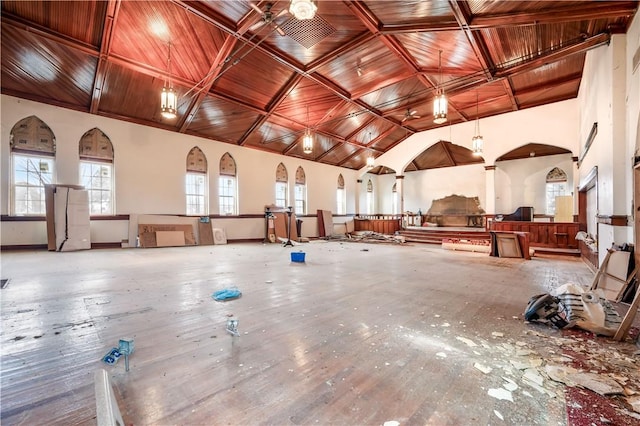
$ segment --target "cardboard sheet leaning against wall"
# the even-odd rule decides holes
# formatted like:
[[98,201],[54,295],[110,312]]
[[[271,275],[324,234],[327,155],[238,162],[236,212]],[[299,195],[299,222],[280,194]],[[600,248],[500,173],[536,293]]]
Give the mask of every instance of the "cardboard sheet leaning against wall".
[[56,251],[70,251],[91,249],[90,232],[90,219],[88,191],[63,187],[55,188],[54,201],[54,222],[56,246]]

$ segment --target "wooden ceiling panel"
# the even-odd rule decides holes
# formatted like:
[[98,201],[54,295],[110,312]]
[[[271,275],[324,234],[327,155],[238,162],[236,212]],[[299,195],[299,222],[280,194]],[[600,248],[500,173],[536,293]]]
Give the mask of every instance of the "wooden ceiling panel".
[[[257,50],[253,50],[245,56],[241,55],[239,62],[228,64],[223,68],[220,76],[213,86],[214,90],[227,96],[259,107],[264,109],[274,97],[282,86],[292,77],[293,71],[279,63],[268,55]],[[249,74],[253,78],[246,78]]]
[[332,110],[341,100],[338,96],[324,87],[308,79],[303,79],[287,95],[280,104],[274,111],[277,114],[290,119],[305,126],[314,126],[325,119],[328,112]]
[[20,17],[41,27],[50,29],[54,32],[74,39],[93,46],[99,46],[102,38],[102,27],[105,19],[108,3],[104,1],[54,1],[42,2],[21,0],[17,1],[10,1],[2,0],[2,15],[10,14]]
[[419,67],[432,75],[431,80],[436,83],[440,81],[439,77],[440,61],[440,51],[442,51],[442,69],[443,77],[442,81],[446,84],[447,80],[462,75],[467,75],[481,70],[482,68],[465,34],[459,31],[441,31],[437,32],[426,32],[395,35],[397,39],[401,42],[416,60]]
[[[267,41],[281,52],[293,58],[299,63],[305,65],[329,55],[334,51],[367,30],[364,25],[354,16],[349,12],[349,8],[342,2],[334,1],[317,1],[318,10],[315,19],[299,21],[288,14],[282,19],[281,27],[287,36],[281,36],[275,31],[269,34]],[[262,30],[258,35],[262,38],[267,31]]]
[[544,144],[539,144],[531,143],[515,149],[507,153],[496,159],[496,162],[501,161],[505,161],[525,158],[564,154],[571,154],[571,152],[563,148]]
[[25,32],[10,25],[2,25],[1,32],[1,44],[2,84],[3,92],[11,92],[29,94],[29,98],[42,102],[68,106],[76,109],[87,110],[90,103],[93,81],[97,63],[96,57],[44,38],[30,32]]
[[337,144],[332,147],[320,155],[317,160],[323,163],[334,165],[339,165],[341,161],[351,156],[360,149],[356,146],[349,144]]
[[[124,1],[115,24],[113,40],[111,44],[112,54],[146,64],[169,73],[169,53],[171,56],[170,75],[198,83],[209,71],[212,63],[228,36],[215,26],[198,18],[172,2],[162,1]],[[169,52],[169,42],[171,46],[171,52]],[[181,30],[188,27],[189,31]]]
[[[130,69],[116,64],[111,64],[105,80],[100,103],[100,112],[109,115],[119,117],[130,117],[130,121],[140,123],[153,122],[159,125],[175,128],[176,120],[166,120],[160,114],[160,95],[164,81],[149,75],[137,73]],[[180,114],[184,114],[187,106],[178,102],[178,109]],[[133,92],[137,96],[130,96]]]
[[433,98],[433,91],[428,89],[415,77],[404,80],[363,96],[361,100],[381,111],[386,115],[391,115],[401,121],[407,108],[415,109],[416,105],[420,105],[428,102],[428,100]]
[[[249,1],[173,0],[169,1],[32,1],[1,1],[2,69],[0,88],[2,93],[96,114],[348,168],[362,168],[368,154],[381,155],[416,132],[575,97],[579,88],[586,51],[608,43],[612,33],[624,32],[638,8],[638,1],[456,1],[388,0],[320,1],[314,22],[297,21],[286,13],[275,20],[286,33],[280,36],[272,25],[254,26],[262,18]],[[169,122],[159,115],[159,91],[169,79],[179,95],[178,118]],[[435,86],[442,84],[449,99],[448,121],[440,126],[433,123],[432,106]],[[317,139],[311,156],[300,155],[300,138],[307,126],[312,128]],[[275,12],[287,8],[289,0],[272,0]],[[440,153],[453,159],[457,153],[447,149]],[[253,0],[264,11],[267,0]],[[171,41],[171,70],[166,62]],[[440,167],[441,155],[439,160],[424,163]],[[371,148],[363,147],[372,133]],[[404,114],[415,110],[407,121]],[[438,60],[442,50],[442,68]]]
[[495,63],[498,68],[508,68],[544,54],[548,54],[554,49],[576,44],[584,40],[583,36],[587,30],[587,23],[580,23],[572,25],[561,25],[557,24],[505,27],[490,29],[481,31],[486,40]]
[[[412,70],[398,60],[385,46],[380,40],[374,39],[351,51],[336,57],[325,65],[318,68],[317,72],[338,83],[349,92],[355,92],[373,84],[378,87],[384,86],[387,81],[397,81],[398,77],[407,78],[413,74]],[[357,72],[360,67],[360,74]]]
[[295,143],[301,132],[292,130],[278,123],[276,117],[273,117],[264,123],[257,129],[249,135],[245,142],[245,146],[257,147],[274,152],[282,153],[291,145]]
[[519,105],[524,108],[528,108],[554,102],[575,98],[579,89],[580,81],[576,79],[575,80],[571,80],[563,84],[559,84],[538,90],[527,90],[522,93],[515,92],[515,97]]
[[207,96],[203,101],[194,118],[188,127],[187,132],[188,133],[225,142],[236,143],[243,137],[246,132],[261,115],[256,112],[243,107],[237,104],[218,98],[211,96]]
[[580,79],[586,56],[584,52],[536,68],[530,71],[521,73],[514,75],[510,78],[515,91],[525,90],[537,87],[542,88],[553,85],[559,84],[563,84],[568,80]]
[[444,17],[451,17],[452,13],[447,0],[424,1],[420,0],[408,0],[400,2],[391,6],[387,0],[366,1],[367,8],[381,20],[384,26],[404,25],[415,23],[423,23],[429,20],[440,20]]

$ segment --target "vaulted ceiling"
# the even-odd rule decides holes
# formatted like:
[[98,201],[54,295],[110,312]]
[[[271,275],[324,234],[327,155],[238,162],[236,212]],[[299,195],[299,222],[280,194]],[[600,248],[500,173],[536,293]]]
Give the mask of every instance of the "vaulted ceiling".
[[[446,125],[533,107],[577,97],[586,53],[589,49],[608,43],[612,33],[624,33],[638,7],[638,1],[513,1],[379,0],[351,1],[317,0],[317,14],[312,20],[298,20],[288,13],[289,0],[266,1],[92,1],[1,1],[1,90],[4,94],[228,143],[353,169],[363,168],[368,155],[379,156],[414,133],[438,127],[433,121],[432,103],[437,87],[442,87],[449,98],[449,113]],[[177,118],[169,120],[160,115],[160,91],[170,82],[179,95]],[[455,163],[456,148],[442,143],[431,152]],[[312,154],[302,152],[302,135],[310,127],[315,137]],[[260,13],[271,7],[272,21]],[[420,170],[421,160],[413,163]]]

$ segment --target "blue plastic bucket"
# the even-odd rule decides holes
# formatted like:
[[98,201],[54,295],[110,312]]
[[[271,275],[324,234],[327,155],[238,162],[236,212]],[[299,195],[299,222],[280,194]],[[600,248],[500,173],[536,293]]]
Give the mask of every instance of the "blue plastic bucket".
[[291,252],[291,261],[294,262],[298,262],[302,263],[305,262],[305,252]]

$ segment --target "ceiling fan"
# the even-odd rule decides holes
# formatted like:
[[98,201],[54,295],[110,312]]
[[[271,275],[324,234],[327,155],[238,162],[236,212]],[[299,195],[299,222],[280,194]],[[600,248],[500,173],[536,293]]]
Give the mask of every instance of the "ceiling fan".
[[278,18],[284,15],[289,13],[286,8],[281,10],[277,13],[272,12],[273,3],[266,3],[264,11],[260,9],[257,5],[252,2],[249,2],[249,5],[257,12],[261,15],[262,19],[250,27],[248,31],[254,32],[256,31],[265,25],[269,25],[273,27],[281,36],[285,36],[285,31],[274,21]]
[[407,109],[407,110],[404,115],[401,122],[403,123],[408,120],[412,119],[416,119],[421,118],[421,116],[416,114],[418,113],[417,110],[415,110]]

